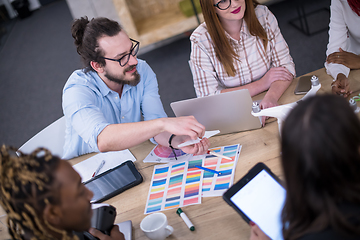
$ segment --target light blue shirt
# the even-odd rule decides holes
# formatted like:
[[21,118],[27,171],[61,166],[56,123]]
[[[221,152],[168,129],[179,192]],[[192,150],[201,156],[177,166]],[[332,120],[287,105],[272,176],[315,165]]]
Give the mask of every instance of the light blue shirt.
[[97,144],[97,138],[101,131],[108,125],[141,121],[141,112],[145,121],[165,117],[167,117],[162,105],[158,91],[158,85],[155,73],[145,61],[138,59],[137,71],[140,75],[140,83],[136,86],[124,85],[121,98],[118,93],[109,89],[96,72],[90,71],[86,73],[82,70],[77,70],[72,73],[65,85],[63,91],[62,104],[63,110],[66,120],[66,132],[63,159],[68,159],[91,152],[99,152]]

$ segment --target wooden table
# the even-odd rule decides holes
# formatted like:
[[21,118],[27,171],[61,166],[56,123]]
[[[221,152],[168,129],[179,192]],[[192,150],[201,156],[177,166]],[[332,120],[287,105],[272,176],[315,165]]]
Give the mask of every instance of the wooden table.
[[[191,232],[180,217],[176,213],[176,209],[171,209],[162,212],[167,215],[169,224],[174,227],[174,233],[166,239],[228,239],[249,239],[249,227],[241,217],[227,204],[223,201],[222,197],[210,197],[208,198],[202,198],[202,204],[183,207],[184,211],[195,226],[196,230]],[[283,175],[280,163],[280,153],[278,125],[276,119],[272,118],[267,121],[265,127],[255,130],[231,134],[216,136],[210,138],[211,148],[221,146],[236,144],[241,144],[242,148],[235,173],[235,182],[239,180],[248,170],[258,162],[263,162],[277,175],[282,179]],[[149,140],[143,143],[130,149],[137,160],[135,164],[144,179],[143,183],[120,194],[105,202],[115,206],[118,214],[115,221],[117,223],[127,220],[132,220],[133,226],[133,239],[140,240],[148,239],[140,229],[140,222],[145,217],[144,212],[154,166],[156,163],[145,163],[142,161],[148,154],[154,146]],[[317,75],[322,86],[317,94],[322,94],[331,92],[331,77],[327,75],[324,68],[305,75]],[[299,78],[296,78],[285,92],[279,101],[279,104],[286,104],[300,99],[304,95],[294,95],[294,89]],[[353,93],[351,97],[360,93],[360,70],[352,70],[349,76]],[[5,216],[0,217],[0,239],[4,239],[9,238],[7,234]],[[71,160],[71,164],[75,164],[95,154],[90,154]],[[263,93],[253,98],[255,100],[262,99],[265,93]]]

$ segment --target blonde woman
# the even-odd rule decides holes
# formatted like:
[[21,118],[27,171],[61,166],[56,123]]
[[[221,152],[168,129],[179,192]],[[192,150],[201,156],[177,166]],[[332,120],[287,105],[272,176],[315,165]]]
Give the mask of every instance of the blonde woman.
[[255,0],[200,0],[205,21],[193,32],[190,38],[192,46],[191,54],[189,63],[192,71],[195,90],[198,97],[242,89],[248,89],[252,97],[268,89],[268,91],[260,104],[262,108],[277,106],[277,101],[290,84],[295,75],[295,68],[293,60],[290,55],[288,46],[281,33],[276,19],[266,6],[261,5]]

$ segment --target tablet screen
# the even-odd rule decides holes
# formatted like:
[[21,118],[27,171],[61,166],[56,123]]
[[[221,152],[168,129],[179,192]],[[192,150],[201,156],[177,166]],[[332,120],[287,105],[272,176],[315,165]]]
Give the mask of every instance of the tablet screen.
[[250,181],[237,192],[230,199],[249,219],[257,224],[262,230],[265,233],[272,239],[277,240],[282,240],[282,229],[281,214],[285,200],[286,192],[284,188],[266,171],[262,170]]
[[87,188],[89,188],[94,194],[93,199],[90,201],[92,202],[96,201],[109,194],[135,181],[137,179],[136,178],[130,169],[128,165],[122,165],[121,167],[102,176],[101,177],[94,180],[85,184]]

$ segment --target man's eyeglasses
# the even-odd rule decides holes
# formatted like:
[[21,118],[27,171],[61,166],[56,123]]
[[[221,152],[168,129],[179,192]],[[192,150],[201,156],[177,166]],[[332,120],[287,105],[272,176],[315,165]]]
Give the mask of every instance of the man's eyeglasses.
[[214,4],[214,6],[221,10],[225,10],[229,8],[231,4],[231,0],[222,0],[218,2],[219,3]]
[[138,41],[131,39],[130,40],[135,43],[130,50],[131,51],[127,54],[126,54],[119,59],[114,59],[103,57],[101,57],[101,58],[113,61],[115,61],[119,62],[120,66],[123,67],[129,62],[130,56],[131,55],[135,57],[137,54],[139,49],[139,45],[140,43]]

